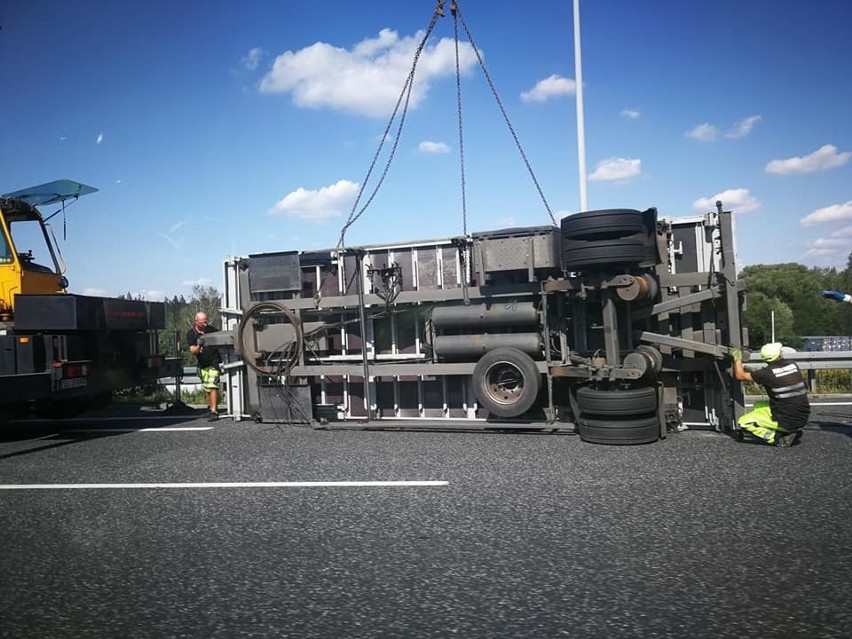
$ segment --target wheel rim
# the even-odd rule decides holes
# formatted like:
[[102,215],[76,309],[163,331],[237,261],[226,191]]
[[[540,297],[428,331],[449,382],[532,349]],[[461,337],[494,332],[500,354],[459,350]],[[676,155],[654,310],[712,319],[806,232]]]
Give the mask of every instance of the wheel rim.
[[524,393],[524,375],[518,367],[508,361],[501,361],[493,364],[486,370],[484,389],[490,399],[499,404],[508,406],[517,403],[522,397]]

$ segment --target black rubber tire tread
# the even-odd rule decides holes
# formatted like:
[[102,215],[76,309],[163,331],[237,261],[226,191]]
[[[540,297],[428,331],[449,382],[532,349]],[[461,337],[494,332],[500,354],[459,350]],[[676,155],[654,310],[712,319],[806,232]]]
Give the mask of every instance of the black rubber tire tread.
[[613,239],[631,235],[646,230],[641,212],[629,209],[608,209],[582,212],[563,218],[561,222],[562,239]]
[[563,239],[561,243],[561,249],[564,254],[570,254],[573,250],[597,246],[630,245],[640,242],[646,247],[646,253],[650,242],[648,234],[644,232],[639,232],[617,238],[597,239]]
[[645,244],[640,240],[629,239],[631,240],[611,240],[591,241],[582,246],[570,247],[563,247],[563,267],[569,270],[605,264],[628,264],[642,262],[646,255]]
[[582,441],[590,443],[610,445],[636,445],[656,442],[660,437],[660,426],[658,417],[655,415],[639,419],[623,420],[602,419],[600,420],[581,417],[577,423],[578,433]]
[[636,417],[652,413],[656,414],[657,408],[657,390],[651,386],[622,389],[605,390],[584,386],[577,389],[577,401],[583,416],[632,416]]
[[[517,417],[527,412],[535,403],[542,384],[542,376],[532,358],[527,354],[517,349],[511,348],[498,348],[484,354],[477,363],[472,375],[473,387],[479,406],[487,410],[489,414],[497,417],[508,418]],[[522,375],[523,389],[517,400],[510,404],[498,402],[492,398],[488,388],[488,381],[487,377],[490,369],[501,362],[508,363]]]

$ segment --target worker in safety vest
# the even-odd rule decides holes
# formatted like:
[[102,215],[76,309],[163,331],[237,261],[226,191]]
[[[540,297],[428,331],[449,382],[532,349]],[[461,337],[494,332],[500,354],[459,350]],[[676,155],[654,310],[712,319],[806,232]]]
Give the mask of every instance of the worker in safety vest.
[[745,370],[743,364],[743,353],[741,349],[732,347],[729,352],[733,360],[733,374],[735,379],[742,382],[753,382],[763,386],[769,399],[755,402],[754,409],[739,418],[738,424],[741,429],[768,444],[783,447],[788,447],[798,443],[802,435],[802,430],[808,422],[810,411],[807,386],[799,368],[794,361],[784,360],[781,343],[773,342],[764,345],[760,350],[761,358],[767,363],[766,367],[750,372]]
[[839,302],[843,302],[852,304],[852,294],[844,293],[839,291],[829,290],[824,290],[820,292],[822,296],[828,299],[832,299]]
[[207,314],[200,310],[194,317],[193,327],[189,329],[186,339],[189,351],[197,358],[198,375],[201,380],[203,390],[207,393],[209,413],[207,417],[209,421],[215,421],[219,418],[218,409],[219,380],[220,372],[219,367],[221,360],[218,350],[212,347],[206,348],[204,335],[220,329],[210,325]]

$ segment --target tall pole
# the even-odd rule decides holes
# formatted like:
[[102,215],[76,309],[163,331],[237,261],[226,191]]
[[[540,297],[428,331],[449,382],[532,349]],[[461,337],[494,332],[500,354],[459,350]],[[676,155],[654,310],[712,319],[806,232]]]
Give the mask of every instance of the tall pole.
[[583,97],[583,89],[581,51],[580,30],[579,0],[574,0],[574,36],[576,96],[578,151],[579,187],[580,201],[580,211],[588,211],[587,192],[584,118]]

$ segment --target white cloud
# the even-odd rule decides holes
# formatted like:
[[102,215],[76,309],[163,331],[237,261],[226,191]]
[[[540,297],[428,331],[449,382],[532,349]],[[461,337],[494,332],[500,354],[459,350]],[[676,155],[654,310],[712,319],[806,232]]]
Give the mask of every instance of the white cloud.
[[546,78],[537,82],[532,90],[520,93],[520,97],[523,102],[543,102],[553,97],[574,94],[576,91],[576,81],[554,74]]
[[835,255],[837,252],[837,250],[832,248],[811,248],[805,253],[804,257],[826,257]]
[[442,142],[424,141],[418,145],[418,150],[424,153],[429,153],[438,154],[450,152],[450,147],[446,144]]
[[734,124],[732,128],[725,133],[725,138],[733,138],[733,139],[745,137],[752,131],[757,122],[761,120],[763,116],[755,115],[746,118]]
[[819,249],[827,249],[836,250],[842,248],[849,248],[849,242],[843,238],[837,237],[830,237],[828,238],[818,238],[812,242],[812,247]]
[[267,212],[274,216],[283,216],[313,221],[323,221],[340,216],[345,210],[349,210],[357,197],[359,185],[348,180],[339,180],[336,184],[311,191],[300,188],[288,194]]
[[685,133],[685,137],[691,138],[700,141],[714,141],[719,135],[719,131],[717,127],[708,123],[704,123],[697,126],[691,130]]
[[263,50],[259,47],[254,47],[242,58],[241,62],[246,69],[253,70],[257,69],[264,54]]
[[194,280],[186,280],[181,282],[181,286],[188,288],[191,288],[195,286],[206,287],[213,286],[214,284],[213,280],[203,277],[201,277]]
[[709,142],[717,140],[721,136],[731,139],[735,139],[745,137],[752,131],[754,127],[763,117],[759,115],[754,115],[743,119],[733,124],[732,127],[723,133],[718,126],[710,123],[703,123],[686,132],[685,137],[691,138],[703,142]]
[[852,152],[844,152],[838,153],[837,147],[829,144],[821,147],[816,151],[804,157],[796,157],[780,160],[773,160],[768,163],[765,168],[766,173],[784,175],[798,173],[808,173],[827,170],[847,164],[852,156]]
[[97,137],[96,140],[96,144],[101,144],[104,138],[104,136],[103,132],[100,132]]
[[753,211],[761,207],[761,203],[758,199],[751,195],[748,189],[744,188],[739,188],[735,189],[729,189],[714,195],[708,198],[699,198],[693,202],[693,209],[699,212],[705,212],[709,210],[716,210],[716,201],[721,201],[724,209],[732,211],[736,213],[745,213]]
[[[311,108],[330,108],[373,117],[383,117],[392,113],[411,69],[414,54],[424,35],[422,31],[410,37],[400,38],[395,30],[382,29],[376,38],[366,39],[356,45],[351,51],[320,42],[297,51],[287,51],[276,57],[271,69],[261,80],[259,88],[262,93],[290,93],[296,106]],[[446,37],[434,44],[424,46],[420,56],[409,105],[414,108],[425,98],[433,81],[442,77],[455,75],[455,43]],[[460,43],[459,48],[459,70],[464,73],[476,64],[476,55],[469,43]]]
[[81,294],[87,296],[100,297],[113,297],[113,294],[103,289],[93,288],[86,288]]
[[587,177],[589,181],[605,181],[626,180],[640,175],[641,171],[641,159],[629,159],[613,157],[602,161],[597,164],[593,173]]
[[852,225],[842,228],[832,233],[830,237],[824,238],[819,238],[810,243],[810,247],[804,256],[809,257],[825,257],[838,258],[841,260],[845,260],[852,249]]
[[187,237],[187,230],[180,231],[188,224],[188,220],[184,219],[172,225],[167,232],[157,231],[157,235],[164,239],[174,248],[181,251],[185,245],[185,241]]
[[161,232],[157,232],[157,235],[164,239],[176,249],[181,249],[183,245],[182,238],[174,238],[167,234]]
[[852,234],[852,225],[834,233],[830,237],[824,238],[819,238],[811,242],[808,250],[805,256],[816,257],[838,256],[845,258],[849,253],[852,244],[849,239]]
[[641,116],[640,111],[633,109],[626,108],[622,110],[621,115],[629,119],[637,119]]
[[852,220],[852,200],[845,203],[837,204],[815,210],[800,220],[801,226],[811,226],[817,224]]

